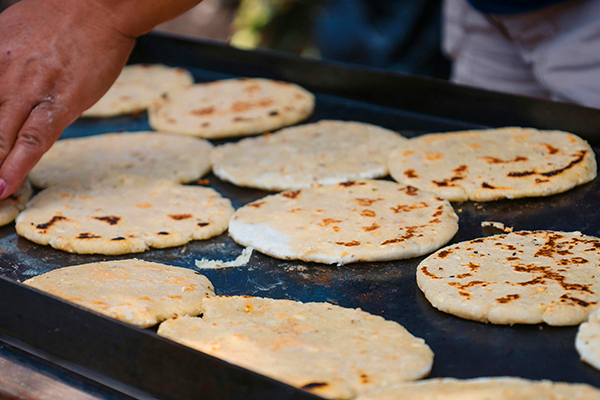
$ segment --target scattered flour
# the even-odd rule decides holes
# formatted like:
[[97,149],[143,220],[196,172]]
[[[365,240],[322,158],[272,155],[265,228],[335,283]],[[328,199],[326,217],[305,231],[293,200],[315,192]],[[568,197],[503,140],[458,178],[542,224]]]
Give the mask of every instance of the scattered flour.
[[196,267],[200,269],[213,269],[234,267],[238,267],[245,266],[249,261],[253,251],[253,247],[246,247],[238,257],[234,261],[212,260],[204,259],[195,261]]
[[481,224],[482,227],[493,227],[507,233],[513,232],[513,227],[506,227],[503,223],[494,221],[482,221]]

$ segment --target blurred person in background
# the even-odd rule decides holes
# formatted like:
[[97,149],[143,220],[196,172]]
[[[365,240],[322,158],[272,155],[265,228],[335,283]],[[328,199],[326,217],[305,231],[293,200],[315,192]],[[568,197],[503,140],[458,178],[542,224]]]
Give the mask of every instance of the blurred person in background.
[[440,38],[445,55],[452,60],[450,80],[456,83],[501,92],[572,103],[600,109],[600,0],[444,0],[441,16],[439,2],[424,0],[327,0],[315,24],[316,42],[323,58],[355,63],[394,70],[398,72],[448,78],[449,62],[440,54]]
[[457,83],[497,91],[573,103],[600,109],[600,0],[531,0],[527,1],[513,0],[446,0],[444,6],[444,50],[454,60],[451,80]]
[[[201,4],[180,17],[159,26],[156,30],[226,41],[237,48],[250,49],[260,47],[334,61],[338,61],[397,71],[397,72],[447,78],[449,74],[449,61],[441,54],[441,6],[438,0],[216,0],[204,0]],[[213,21],[229,21],[227,29]]]
[[364,65],[371,67],[387,69],[402,73],[422,75],[447,79],[449,74],[450,62],[441,54],[441,9],[440,2],[436,0],[328,0],[323,5],[322,10],[315,19],[315,37],[317,46],[323,59],[340,61]]
[[[221,40],[229,40],[233,46],[247,49],[262,47],[330,60],[362,65],[405,73],[449,79],[456,83],[502,92],[568,102],[600,109],[600,0],[445,0],[442,7],[439,1],[428,0],[206,0],[197,9],[205,8],[216,9],[213,4],[218,3],[229,12],[231,23],[229,34],[221,34]],[[449,59],[453,60],[451,69]]]

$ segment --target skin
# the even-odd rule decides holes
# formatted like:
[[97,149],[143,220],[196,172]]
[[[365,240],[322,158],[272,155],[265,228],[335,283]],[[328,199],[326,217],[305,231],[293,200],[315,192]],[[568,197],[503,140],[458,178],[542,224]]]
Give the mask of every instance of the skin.
[[5,198],[15,191],[27,174],[58,138],[64,129],[104,94],[116,79],[134,46],[136,37],[149,31],[156,25],[192,8],[200,0],[23,0],[0,13],[0,115],[0,199]]

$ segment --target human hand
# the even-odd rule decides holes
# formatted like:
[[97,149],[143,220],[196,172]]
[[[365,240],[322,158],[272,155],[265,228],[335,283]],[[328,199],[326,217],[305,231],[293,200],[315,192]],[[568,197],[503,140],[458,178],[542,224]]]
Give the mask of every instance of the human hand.
[[110,24],[115,19],[113,11],[92,0],[23,0],[0,14],[0,200],[14,192],[45,151],[49,149],[65,128],[104,94],[115,80],[126,61],[134,45],[135,37]]

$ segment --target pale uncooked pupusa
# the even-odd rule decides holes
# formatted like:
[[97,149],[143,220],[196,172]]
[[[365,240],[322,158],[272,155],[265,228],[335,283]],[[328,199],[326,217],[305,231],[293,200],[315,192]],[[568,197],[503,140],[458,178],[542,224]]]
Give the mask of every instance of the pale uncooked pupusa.
[[576,337],[575,346],[582,360],[595,368],[600,370],[600,318],[599,309],[590,314],[588,320],[580,325]]
[[283,129],[275,133],[255,138],[250,138],[216,147],[211,154],[214,173],[222,179],[238,185],[274,191],[291,190],[309,187],[316,184],[326,185],[360,179],[378,178],[388,175],[387,160],[393,150],[407,140],[397,133],[374,125],[356,122],[334,121],[322,121]]
[[24,180],[22,184],[17,189],[13,194],[2,200],[0,200],[0,226],[5,225],[15,220],[20,211],[24,209],[26,204],[32,196],[33,191],[28,180]]
[[60,268],[27,280],[24,284],[77,304],[113,318],[144,328],[154,325],[166,319],[184,315],[199,315],[201,302],[204,297],[214,295],[214,288],[208,279],[192,270],[163,264],[134,259],[127,260],[105,261]]
[[427,192],[392,182],[371,180],[343,183],[284,192],[262,198],[237,210],[230,220],[229,233],[236,242],[276,258],[293,259],[339,265],[359,261],[384,261],[415,257],[435,250],[450,240],[458,230],[458,218],[449,202]]
[[109,117],[123,114],[127,114],[146,110],[153,102],[158,101],[165,92],[193,84],[194,80],[192,75],[186,70],[181,68],[174,68],[158,64],[137,64],[125,66],[116,81],[100,100],[81,115],[85,117]]
[[424,380],[420,382],[397,384],[366,395],[357,397],[356,400],[484,400],[600,400],[600,390],[589,385],[546,381],[534,381],[511,377],[493,377],[464,380],[449,378]]
[[117,175],[125,175],[146,177],[154,179],[166,179],[182,183],[194,181],[210,170],[209,156],[213,146],[206,140],[191,137],[177,136],[156,132],[126,132],[124,133],[111,133],[87,137],[59,140],[43,156],[29,174],[29,178],[36,187],[44,188],[62,183],[94,181]]
[[244,296],[225,297],[217,296],[204,299],[202,303],[202,318],[178,318],[165,321],[159,327],[158,334],[183,344],[326,398],[349,399],[362,392],[394,383],[419,379],[428,374],[433,362],[433,353],[423,340],[412,335],[399,324],[357,309],[345,308],[326,303],[309,303]]

